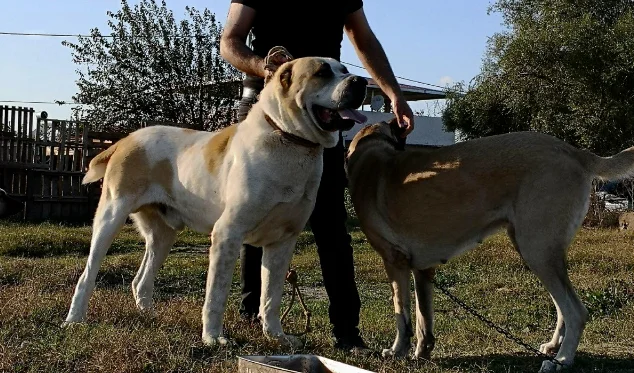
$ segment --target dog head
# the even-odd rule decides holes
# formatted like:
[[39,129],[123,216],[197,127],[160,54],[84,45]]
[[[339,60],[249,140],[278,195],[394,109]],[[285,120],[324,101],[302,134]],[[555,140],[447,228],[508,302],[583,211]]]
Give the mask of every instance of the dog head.
[[331,58],[307,57],[297,59],[287,62],[280,66],[261,93],[260,100],[263,104],[264,111],[274,119],[282,123],[304,138],[321,144],[325,147],[332,147],[336,145],[339,139],[338,130],[348,131],[357,123],[364,123],[367,118],[356,110],[363,103],[366,93],[367,79],[349,73],[343,64]]
[[356,150],[360,143],[364,143],[373,140],[378,140],[383,143],[393,147],[397,150],[404,150],[405,148],[406,139],[402,135],[406,129],[400,126],[396,118],[394,118],[388,122],[380,122],[366,126],[359,131],[354,137],[349,146],[348,157]]
[[8,196],[4,189],[0,189],[0,218],[5,218],[16,214],[23,210],[23,204],[19,201]]

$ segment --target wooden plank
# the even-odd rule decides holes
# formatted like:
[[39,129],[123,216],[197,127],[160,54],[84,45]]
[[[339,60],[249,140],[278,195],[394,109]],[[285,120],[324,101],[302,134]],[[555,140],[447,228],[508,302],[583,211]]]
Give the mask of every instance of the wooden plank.
[[81,171],[81,161],[80,163],[81,158],[80,158],[82,153],[81,151],[81,147],[79,142],[81,138],[80,135],[80,124],[78,121],[75,126],[74,143],[74,147],[73,164],[72,171]]
[[74,152],[73,146],[74,140],[73,142],[75,123],[71,121],[67,121],[66,138],[66,150],[65,155],[66,153],[64,168],[65,171],[72,171],[72,159]]
[[57,202],[61,202],[78,203],[87,201],[88,198],[84,196],[67,196],[69,197],[59,198],[35,198],[34,201],[39,202],[53,203]]
[[8,108],[6,105],[0,107],[0,139],[2,148],[0,150],[0,161],[8,160],[9,136],[8,117]]
[[14,136],[10,139],[9,151],[9,155],[8,160],[11,161],[16,161],[14,157],[15,147],[15,143],[14,141],[16,132],[15,113],[15,107],[12,107],[10,113],[10,126],[11,130],[10,130]]
[[44,168],[48,166],[30,163],[9,162],[1,161],[0,163],[0,167],[5,168],[13,169],[17,168],[22,169],[46,169]]
[[77,219],[77,217],[73,216],[71,206],[72,208],[73,204],[67,203],[62,203],[60,204],[61,208],[61,213],[59,218],[64,221],[73,221]]
[[15,147],[14,162],[24,162],[21,158],[22,144],[21,145],[22,132],[23,122],[22,124],[23,116],[23,111],[22,107],[17,107],[16,110],[16,135],[15,140],[16,142]]
[[31,210],[33,209],[34,201],[35,185],[35,181],[37,177],[33,170],[27,170],[27,183],[25,203],[25,207],[24,216],[30,218],[31,218],[32,214]]
[[71,181],[72,177],[71,175],[61,175],[62,181],[62,196],[72,196],[73,194]]
[[[43,120],[42,139],[42,143],[47,143],[49,139],[49,126],[48,119],[44,119],[46,120]],[[47,155],[47,146],[45,145],[41,147],[42,151],[42,164],[48,166],[49,164],[49,159]]]
[[59,157],[58,158],[59,160],[56,169],[60,171],[65,171],[65,163],[66,159],[65,154],[66,145],[65,147],[66,137],[66,129],[67,125],[66,121],[60,121],[59,124],[59,143],[60,141],[58,153]]
[[25,162],[25,157],[24,155],[25,151],[25,145],[24,143],[26,135],[25,136],[26,124],[26,108],[19,107],[17,115],[18,115],[18,144],[16,158],[19,162]]
[[49,176],[51,188],[50,193],[51,198],[56,198],[61,196],[60,189],[59,180],[59,176],[52,174]]
[[55,120],[51,122],[50,139],[51,144],[48,152],[50,159],[49,170],[55,170],[57,165],[57,156],[56,158],[57,148],[58,128],[58,124]]
[[42,196],[45,197],[49,197],[49,199],[52,195],[51,190],[51,178],[50,174],[44,174],[43,172],[42,177]]
[[43,142],[42,138],[41,127],[43,123],[41,118],[37,118],[36,121],[35,134],[34,157],[34,163],[37,164],[43,164],[44,160],[44,158],[42,154],[41,142]]
[[28,114],[28,136],[30,143],[29,147],[29,151],[27,155],[27,159],[30,163],[34,162],[35,141],[34,140],[33,136],[34,114],[35,112],[33,108],[30,108],[27,114]]
[[63,204],[59,202],[57,202],[51,204],[51,220],[60,220],[60,219],[62,216],[62,206]]
[[88,159],[87,161],[88,153],[88,149],[89,141],[91,141],[89,138],[89,126],[87,125],[83,128],[82,135],[82,155],[81,166],[80,170],[86,172],[88,167]]

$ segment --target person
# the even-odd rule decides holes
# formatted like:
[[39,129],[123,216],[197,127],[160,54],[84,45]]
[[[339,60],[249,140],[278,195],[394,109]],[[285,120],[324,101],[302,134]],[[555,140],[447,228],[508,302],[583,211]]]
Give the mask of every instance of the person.
[[[245,118],[263,86],[265,77],[273,71],[265,63],[265,57],[273,47],[282,46],[295,58],[314,56],[319,57],[330,57],[339,61],[344,30],[363,64],[389,99],[394,113],[400,124],[405,127],[404,137],[414,129],[413,113],[405,99],[382,47],[372,30],[364,13],[362,0],[317,0],[307,1],[279,0],[275,1],[255,0],[232,0],[220,42],[220,51],[222,58],[246,75],[243,84],[243,95],[238,108],[238,122]],[[338,146],[323,150],[323,171],[314,209],[309,219],[309,224],[315,239],[325,288],[330,301],[329,316],[335,340],[335,347],[352,351],[368,351],[359,331],[360,300],[355,281],[353,254],[351,239],[346,226],[347,215],[344,199],[347,180],[344,165],[345,153],[341,131]],[[246,245],[241,248],[241,298],[240,311],[241,317],[251,320],[257,320],[260,298],[261,282],[260,278],[262,249]],[[288,59],[276,57],[269,62],[274,64],[273,70]],[[246,44],[249,32],[253,33],[252,49]]]

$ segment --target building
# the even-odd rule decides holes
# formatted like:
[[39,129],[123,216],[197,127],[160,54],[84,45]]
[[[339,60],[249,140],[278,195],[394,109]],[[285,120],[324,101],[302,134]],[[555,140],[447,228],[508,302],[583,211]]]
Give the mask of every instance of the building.
[[[351,130],[344,133],[344,139],[348,144],[357,132],[366,125],[392,119],[395,116],[390,112],[391,104],[374,80],[368,78],[368,84],[366,98],[360,110],[368,119],[366,123],[355,125]],[[407,143],[413,145],[427,145],[442,146],[454,144],[456,137],[454,131],[445,131],[441,117],[419,116],[415,116],[415,121],[416,125],[413,132],[407,137]],[[446,98],[445,92],[438,90],[403,84],[400,85],[405,97],[408,102],[426,100],[434,100]]]

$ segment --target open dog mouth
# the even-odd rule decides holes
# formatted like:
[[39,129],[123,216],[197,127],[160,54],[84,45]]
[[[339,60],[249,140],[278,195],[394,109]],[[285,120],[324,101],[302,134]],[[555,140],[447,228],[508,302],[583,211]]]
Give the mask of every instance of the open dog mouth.
[[357,123],[365,123],[368,118],[357,110],[353,109],[331,109],[314,104],[313,109],[314,115],[318,123],[322,130],[332,132],[339,130],[349,130]]

